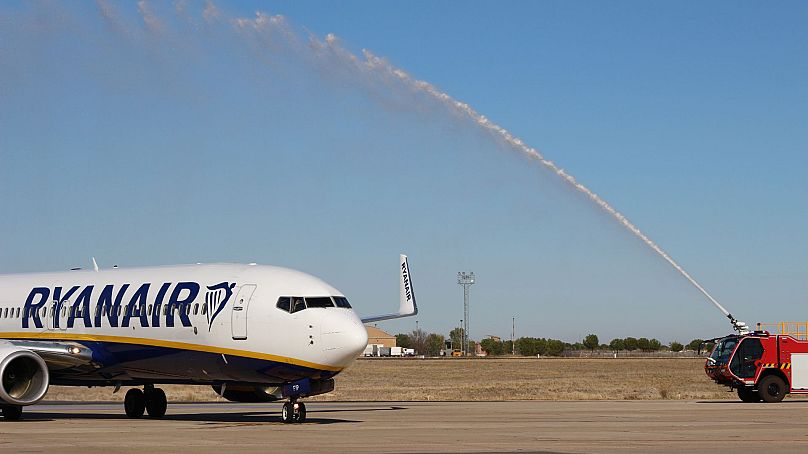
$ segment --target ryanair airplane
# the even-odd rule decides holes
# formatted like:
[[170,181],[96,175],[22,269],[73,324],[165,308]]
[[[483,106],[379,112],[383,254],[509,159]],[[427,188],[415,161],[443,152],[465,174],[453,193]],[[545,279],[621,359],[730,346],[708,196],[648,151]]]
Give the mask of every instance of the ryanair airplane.
[[156,384],[210,385],[220,396],[235,402],[269,402],[283,399],[282,418],[283,422],[303,422],[306,418],[305,405],[298,399],[330,392],[334,389],[334,376],[351,364],[366,348],[367,334],[364,323],[410,316],[418,314],[406,255],[400,255],[400,305],[397,313],[359,319],[344,294],[320,279],[296,270],[272,266],[222,264],[98,270],[8,275],[0,275],[0,407],[5,420],[20,420],[23,406],[35,404],[45,396],[50,385],[71,386],[112,386],[116,393],[122,386],[133,387],[125,394],[124,407],[127,417],[163,417],[167,407],[166,395]]

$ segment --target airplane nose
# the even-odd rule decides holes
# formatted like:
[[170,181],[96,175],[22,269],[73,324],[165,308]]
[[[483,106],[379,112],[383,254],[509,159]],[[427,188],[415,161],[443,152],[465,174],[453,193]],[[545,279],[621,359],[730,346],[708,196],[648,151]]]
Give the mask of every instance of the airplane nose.
[[321,336],[324,353],[331,364],[344,367],[351,363],[364,351],[368,340],[367,331],[359,319],[354,314],[338,313],[333,313],[325,316],[321,322]]

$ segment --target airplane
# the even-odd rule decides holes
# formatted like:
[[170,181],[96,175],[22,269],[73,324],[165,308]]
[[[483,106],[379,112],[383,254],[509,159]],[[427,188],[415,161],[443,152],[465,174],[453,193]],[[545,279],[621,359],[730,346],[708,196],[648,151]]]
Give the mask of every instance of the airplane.
[[400,294],[399,311],[391,314],[359,318],[342,292],[316,277],[290,268],[252,264],[207,264],[99,270],[93,258],[93,269],[53,273],[0,275],[0,407],[5,421],[20,420],[23,407],[38,403],[46,394],[50,385],[100,387],[131,387],[124,396],[124,412],[129,418],[161,418],[167,411],[167,396],[156,384],[210,385],[221,397],[234,402],[270,402],[285,399],[280,416],[285,423],[300,423],[306,420],[305,404],[299,399],[334,391],[334,377],[352,363],[364,350],[368,341],[365,323],[411,316],[418,314],[407,257],[400,255]]

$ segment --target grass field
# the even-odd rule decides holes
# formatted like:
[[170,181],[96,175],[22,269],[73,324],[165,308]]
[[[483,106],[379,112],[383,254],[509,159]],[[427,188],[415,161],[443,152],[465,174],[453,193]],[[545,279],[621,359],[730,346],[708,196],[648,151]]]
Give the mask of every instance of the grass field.
[[[698,358],[655,358],[609,359],[552,358],[454,359],[361,359],[336,378],[336,390],[332,393],[312,398],[312,400],[381,401],[534,400],[642,400],[665,399],[736,399],[736,395],[711,382],[703,372],[704,359]],[[122,400],[124,392],[113,395],[112,388],[70,388],[53,386],[45,400],[88,400],[99,401]],[[215,401],[220,399],[208,386],[163,386],[171,401]]]

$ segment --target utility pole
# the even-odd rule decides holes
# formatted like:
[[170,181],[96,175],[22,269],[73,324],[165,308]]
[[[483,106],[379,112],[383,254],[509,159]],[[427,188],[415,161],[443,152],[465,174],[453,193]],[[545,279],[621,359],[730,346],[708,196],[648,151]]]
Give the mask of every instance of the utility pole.
[[458,272],[457,277],[458,284],[462,286],[464,291],[464,308],[463,331],[463,354],[464,356],[469,354],[469,341],[468,337],[469,327],[469,287],[475,283],[476,278],[474,272]]
[[515,334],[515,317],[516,316],[512,317],[512,333],[511,337],[512,349],[512,356],[515,356],[515,346],[514,342]]

